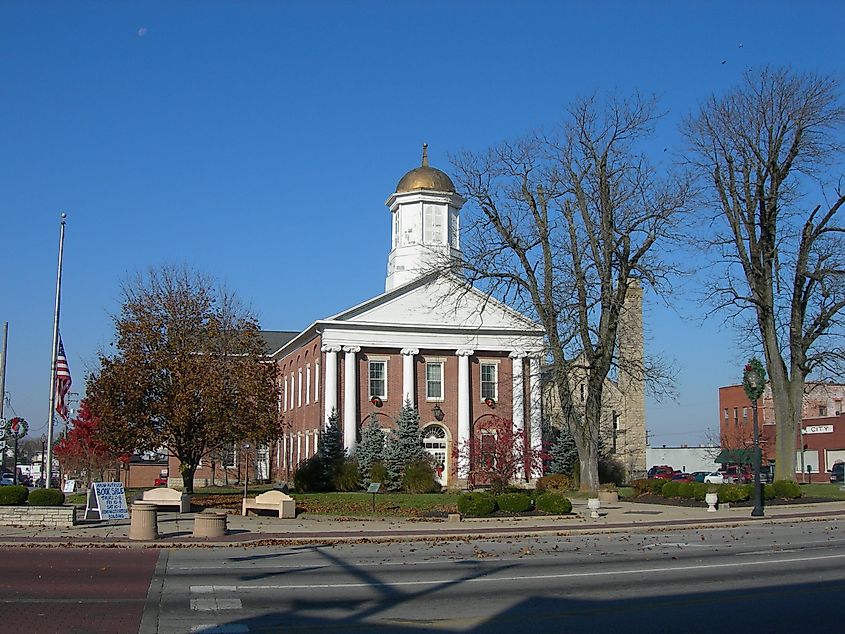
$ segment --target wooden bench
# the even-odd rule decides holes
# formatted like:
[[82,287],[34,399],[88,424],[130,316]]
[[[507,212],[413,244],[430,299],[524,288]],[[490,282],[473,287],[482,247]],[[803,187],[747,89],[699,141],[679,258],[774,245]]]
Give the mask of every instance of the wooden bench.
[[173,506],[178,507],[179,512],[186,513],[191,511],[191,496],[171,488],[154,488],[143,492],[141,496],[137,501],[158,506]]
[[272,490],[258,495],[254,498],[250,499],[244,498],[242,504],[242,515],[246,516],[249,510],[266,510],[277,512],[279,518],[295,518],[295,501],[290,497],[280,491]]

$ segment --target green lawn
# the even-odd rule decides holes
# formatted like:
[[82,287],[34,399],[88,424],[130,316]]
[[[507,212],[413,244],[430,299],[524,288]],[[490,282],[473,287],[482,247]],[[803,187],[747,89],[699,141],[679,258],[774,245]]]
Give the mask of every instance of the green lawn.
[[801,484],[800,486],[803,496],[837,499],[845,499],[845,491],[840,490],[841,483],[814,483],[812,484]]

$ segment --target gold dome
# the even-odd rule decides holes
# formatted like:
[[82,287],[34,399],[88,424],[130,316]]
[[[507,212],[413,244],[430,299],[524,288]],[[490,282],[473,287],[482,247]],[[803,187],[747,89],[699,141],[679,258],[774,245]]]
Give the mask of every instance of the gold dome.
[[428,163],[427,150],[427,144],[423,144],[423,148],[422,165],[407,172],[400,180],[396,188],[396,193],[401,193],[419,190],[429,190],[445,192],[456,192],[455,187],[449,176],[440,170],[430,167]]

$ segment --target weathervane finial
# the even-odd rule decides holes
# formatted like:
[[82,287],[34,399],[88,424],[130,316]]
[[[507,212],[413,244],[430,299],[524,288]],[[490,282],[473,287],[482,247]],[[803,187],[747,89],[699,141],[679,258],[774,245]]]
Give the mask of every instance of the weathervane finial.
[[427,143],[423,143],[422,160],[422,166],[424,167],[428,167],[429,165],[427,150],[428,149],[428,145]]

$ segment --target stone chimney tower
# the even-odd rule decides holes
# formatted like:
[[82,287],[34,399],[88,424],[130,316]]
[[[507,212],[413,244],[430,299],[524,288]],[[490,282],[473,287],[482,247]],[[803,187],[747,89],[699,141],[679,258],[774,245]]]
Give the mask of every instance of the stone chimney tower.
[[639,280],[629,279],[629,285],[624,306],[621,312],[617,340],[618,364],[618,386],[622,396],[622,410],[617,421],[617,456],[623,463],[630,478],[644,477],[647,468],[646,463],[645,387],[644,374],[645,370],[644,353],[643,310],[643,292]]

